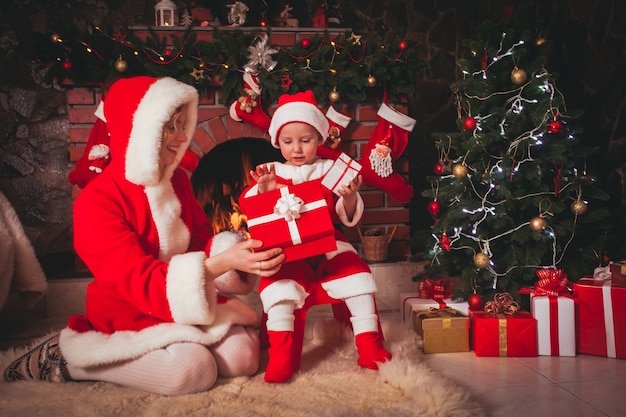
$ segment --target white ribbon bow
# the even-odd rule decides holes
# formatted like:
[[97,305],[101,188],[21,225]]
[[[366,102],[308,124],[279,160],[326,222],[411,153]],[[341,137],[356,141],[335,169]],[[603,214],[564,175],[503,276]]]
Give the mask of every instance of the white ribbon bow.
[[288,222],[295,220],[300,218],[300,214],[304,203],[302,199],[294,194],[292,193],[281,195],[281,197],[277,201],[274,207],[274,214],[278,215],[282,217]]

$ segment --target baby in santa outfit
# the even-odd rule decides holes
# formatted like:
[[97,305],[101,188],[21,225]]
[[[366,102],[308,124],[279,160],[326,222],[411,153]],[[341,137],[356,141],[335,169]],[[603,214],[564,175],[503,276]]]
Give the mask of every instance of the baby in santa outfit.
[[[320,285],[330,298],[344,301],[350,313],[359,357],[358,364],[371,369],[378,369],[378,365],[392,357],[384,348],[374,296],[376,286],[371,271],[340,231],[336,229],[337,250],[317,257],[285,263],[279,272],[270,277],[262,277],[259,284],[259,291],[264,311],[267,315],[266,327],[269,345],[268,351],[269,361],[264,379],[269,382],[286,382],[299,367],[301,346],[294,347],[294,331],[303,331],[294,327],[295,311],[302,308],[312,285]],[[250,173],[254,181],[241,195],[240,203],[243,208],[246,204],[244,199],[282,187],[312,181],[320,182],[333,165],[333,160],[317,158],[316,152],[327,136],[330,123],[318,107],[312,91],[278,97],[278,106],[272,117],[269,131],[272,145],[280,150],[286,162],[260,165]],[[363,213],[364,205],[358,191],[361,181],[360,175],[340,189],[339,196],[320,185],[334,221],[350,227],[358,223]]]
[[196,199],[188,175],[179,167],[196,128],[198,95],[195,88],[171,78],[142,77],[123,78],[112,85],[103,106],[110,137],[111,163],[77,197],[74,207],[74,242],[76,251],[94,276],[87,289],[85,314],[70,317],[66,329],[46,339],[9,365],[3,374],[7,381],[35,379],[57,382],[72,380],[105,381],[165,395],[180,395],[200,392],[211,388],[218,377],[248,376],[254,374],[259,366],[260,346],[257,331],[258,317],[254,310],[231,294],[247,294],[254,288],[260,267],[267,276],[278,271],[284,259],[281,249],[253,252],[263,244],[257,240],[245,240],[236,233],[224,232],[214,236],[206,215]]

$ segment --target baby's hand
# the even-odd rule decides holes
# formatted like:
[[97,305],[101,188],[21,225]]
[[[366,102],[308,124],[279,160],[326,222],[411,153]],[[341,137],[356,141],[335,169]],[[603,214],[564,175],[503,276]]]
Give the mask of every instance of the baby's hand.
[[342,185],[338,191],[340,195],[344,197],[344,201],[349,200],[355,199],[358,191],[362,182],[362,176],[358,175],[346,185]]
[[268,165],[264,164],[256,167],[257,168],[249,173],[257,183],[258,187],[258,193],[261,194],[266,192],[275,190],[277,187],[277,183],[276,179],[275,168],[273,164]]

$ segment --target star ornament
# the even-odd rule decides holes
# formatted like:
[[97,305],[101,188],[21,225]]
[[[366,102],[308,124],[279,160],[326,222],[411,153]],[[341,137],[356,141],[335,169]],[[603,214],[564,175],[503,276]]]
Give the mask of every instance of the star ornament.
[[204,77],[204,70],[202,69],[194,68],[192,72],[189,74],[197,81]]
[[285,90],[289,90],[290,87],[293,82],[289,74],[287,74],[281,78],[281,85]]
[[353,32],[352,32],[350,37],[346,40],[352,41],[353,44],[361,45],[361,35],[357,35]]
[[268,44],[269,38],[266,34],[263,34],[257,43],[248,47],[249,54],[248,56],[249,62],[245,65],[252,70],[261,67],[268,71],[272,71],[278,62],[272,59],[272,54],[278,53],[278,50],[270,47]]

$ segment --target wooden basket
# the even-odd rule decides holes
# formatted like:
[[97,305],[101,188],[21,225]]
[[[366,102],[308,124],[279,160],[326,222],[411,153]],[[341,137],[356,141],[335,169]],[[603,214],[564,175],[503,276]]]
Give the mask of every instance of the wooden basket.
[[386,260],[388,256],[388,246],[392,239],[397,228],[396,224],[389,235],[373,236],[364,236],[361,231],[361,227],[357,227],[358,232],[363,245],[363,252],[365,260],[372,262],[380,262]]

